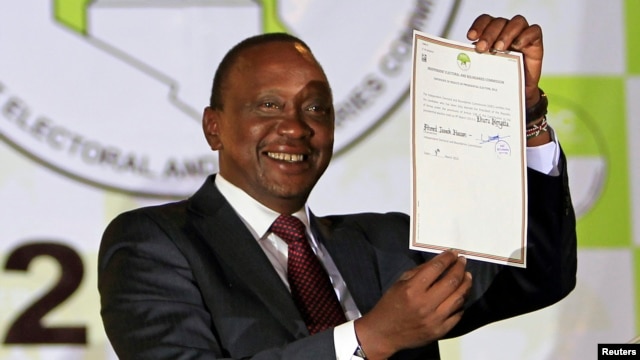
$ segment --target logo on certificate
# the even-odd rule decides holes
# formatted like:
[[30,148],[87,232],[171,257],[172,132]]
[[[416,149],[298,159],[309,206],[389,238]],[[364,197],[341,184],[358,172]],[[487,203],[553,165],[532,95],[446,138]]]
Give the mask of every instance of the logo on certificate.
[[208,174],[217,171],[217,155],[208,148],[201,129],[201,110],[207,105],[213,74],[224,53],[243,38],[264,32],[290,32],[307,42],[323,66],[333,87],[336,116],[335,152],[337,157],[406,98],[411,78],[411,39],[413,28],[443,36],[459,2],[402,0],[366,3],[367,22],[352,22],[353,17],[362,13],[363,2],[335,1],[253,0],[143,1],[137,0],[47,1],[0,2],[0,34],[11,34],[10,42],[4,43],[0,61],[0,102],[0,138],[22,153],[69,178],[96,186],[141,195],[183,198],[197,189]]
[[456,60],[459,68],[462,70],[466,70],[465,71],[469,69],[471,65],[471,60],[469,56],[465,53],[459,53]]

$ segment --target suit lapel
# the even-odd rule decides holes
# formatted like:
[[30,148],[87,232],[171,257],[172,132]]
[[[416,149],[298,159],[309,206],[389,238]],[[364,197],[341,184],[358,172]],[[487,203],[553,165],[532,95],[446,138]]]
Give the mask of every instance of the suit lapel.
[[281,324],[297,338],[308,335],[306,327],[293,301],[289,292],[259,245],[230,205],[216,188],[214,181],[214,176],[211,176],[197,193],[190,200],[189,209],[198,216],[191,216],[193,224],[204,240],[216,255],[221,268],[232,287],[244,288],[254,293],[265,305],[277,320]]
[[336,265],[361,313],[364,314],[371,310],[381,296],[380,282],[377,270],[374,251],[363,233],[353,226],[347,226],[341,221],[345,217],[316,218],[312,214],[312,228],[316,237],[321,239]]

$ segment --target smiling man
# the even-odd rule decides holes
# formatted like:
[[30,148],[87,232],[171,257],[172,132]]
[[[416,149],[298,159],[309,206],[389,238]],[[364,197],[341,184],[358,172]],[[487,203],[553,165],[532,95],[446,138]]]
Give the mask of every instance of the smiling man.
[[[564,157],[548,128],[528,137],[529,170],[528,269],[523,269],[469,260],[449,250],[437,255],[408,250],[409,218],[399,213],[378,214],[370,213],[316,217],[307,206],[307,197],[332,159],[334,115],[330,85],[320,65],[304,42],[288,34],[269,34],[248,38],[229,51],[216,71],[210,103],[203,114],[203,130],[211,149],[219,153],[220,169],[189,200],[131,211],[116,218],[105,231],[99,255],[99,286],[105,330],[117,354],[123,359],[215,359],[219,358],[252,359],[439,359],[437,339],[464,334],[486,324],[554,304],[575,287],[576,259],[575,220],[570,198]],[[519,15],[510,20],[482,15],[473,24],[468,35],[480,52],[503,48],[522,51],[525,57],[528,126],[540,128],[545,121],[546,100],[538,88],[542,59],[542,32]]]

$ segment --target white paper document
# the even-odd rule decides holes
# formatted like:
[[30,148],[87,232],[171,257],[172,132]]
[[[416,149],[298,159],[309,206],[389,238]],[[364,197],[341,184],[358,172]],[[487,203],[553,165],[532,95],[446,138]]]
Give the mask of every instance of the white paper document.
[[514,52],[477,53],[471,46],[432,36],[416,31],[413,38],[413,72],[411,86],[411,168],[412,172],[411,237],[410,248],[434,253],[454,248],[469,258],[526,268],[527,218],[527,197],[524,78],[522,54]]

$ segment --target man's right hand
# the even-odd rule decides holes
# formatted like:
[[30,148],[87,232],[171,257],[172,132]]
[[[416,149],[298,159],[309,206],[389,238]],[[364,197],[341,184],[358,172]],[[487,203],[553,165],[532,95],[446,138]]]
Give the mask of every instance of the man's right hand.
[[463,304],[472,284],[471,274],[465,271],[466,259],[451,251],[445,251],[426,263],[404,273],[400,278],[383,296],[373,309],[354,323],[356,334],[364,352],[369,360],[386,359],[400,350],[422,346],[441,338],[461,320]]

